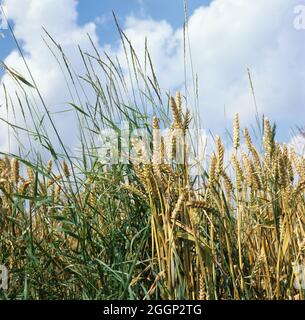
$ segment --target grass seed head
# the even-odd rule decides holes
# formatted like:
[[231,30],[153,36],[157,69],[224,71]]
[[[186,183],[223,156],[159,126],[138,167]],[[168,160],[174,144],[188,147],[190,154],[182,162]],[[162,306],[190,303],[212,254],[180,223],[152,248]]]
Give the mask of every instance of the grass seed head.
[[17,185],[19,182],[20,177],[19,172],[19,161],[17,159],[13,158],[11,162],[11,178],[14,184]]
[[233,135],[233,145],[234,149],[238,149],[240,145],[240,130],[239,121],[239,117],[238,113],[235,113],[234,118]]

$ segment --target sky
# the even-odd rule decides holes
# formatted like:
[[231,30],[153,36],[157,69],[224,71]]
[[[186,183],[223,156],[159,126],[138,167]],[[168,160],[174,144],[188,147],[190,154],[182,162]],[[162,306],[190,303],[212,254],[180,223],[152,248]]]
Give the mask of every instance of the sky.
[[[125,18],[132,15],[145,18],[150,17],[156,20],[166,20],[175,28],[180,28],[184,20],[184,5],[183,0],[171,0],[169,1],[159,0],[78,0],[76,8],[78,16],[77,17],[77,24],[82,25],[93,21],[96,25],[96,30],[101,44],[117,42],[117,35],[113,18],[113,12],[115,13],[120,23],[124,24]],[[0,42],[0,59],[3,60],[15,46],[14,42],[9,35],[9,31],[3,30],[2,32],[7,35],[5,39]],[[208,5],[212,0],[188,0],[187,6],[188,14],[192,14],[194,10],[203,5]],[[56,6],[56,0],[53,5]],[[14,24],[14,20],[10,22]],[[21,2],[25,0],[18,0]]]
[[[242,125],[248,126],[254,123],[255,110],[247,70],[250,69],[259,113],[264,114],[278,125],[278,137],[281,141],[290,143],[294,141],[303,146],[304,142],[300,136],[292,137],[292,128],[305,126],[305,29],[294,27],[298,13],[294,10],[301,0],[188,0],[189,32],[193,66],[199,82],[199,105],[202,125],[205,129],[222,134],[231,125],[235,112],[239,112]],[[67,102],[67,96],[62,89],[64,80],[55,64],[42,40],[42,25],[46,28],[63,47],[77,71],[81,71],[81,62],[77,54],[77,44],[85,49],[89,48],[87,33],[89,33],[101,52],[105,50],[119,57],[123,55],[112,16],[114,10],[122,28],[134,45],[137,52],[143,50],[145,37],[147,37],[158,79],[164,93],[184,87],[182,24],[184,20],[183,0],[78,0],[2,0],[7,15],[32,71],[49,106],[59,106]],[[0,41],[0,60],[24,74],[26,70],[13,42],[8,30],[0,30],[4,36]],[[73,143],[70,133],[73,127],[73,118],[67,127],[66,119],[57,118],[57,123],[67,143]],[[6,135],[6,129],[0,125],[0,150],[9,148]],[[1,72],[1,84],[5,83],[8,90],[14,91],[15,87],[7,75]],[[0,105],[4,100],[3,93],[0,93]],[[3,111],[0,107],[0,117],[4,116]],[[190,75],[187,81],[191,81]]]

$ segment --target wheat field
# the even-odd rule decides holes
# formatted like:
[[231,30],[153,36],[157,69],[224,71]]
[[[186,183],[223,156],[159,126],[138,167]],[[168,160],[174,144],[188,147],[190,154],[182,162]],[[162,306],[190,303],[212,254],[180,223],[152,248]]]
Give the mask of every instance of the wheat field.
[[[305,159],[297,154],[294,149],[276,142],[273,129],[268,119],[264,121],[263,149],[260,153],[252,142],[249,131],[244,129],[242,138],[236,113],[232,137],[233,151],[228,162],[224,162],[225,152],[221,139],[217,136],[215,152],[209,156],[209,166],[197,182],[189,174],[190,167],[188,163],[178,164],[164,162],[164,144],[159,148],[153,147],[153,158],[159,156],[161,161],[146,163],[141,161],[143,149],[138,149],[138,158],[125,168],[120,166],[104,167],[97,163],[83,178],[83,183],[77,194],[71,186],[71,171],[67,162],[62,161],[60,174],[53,174],[52,159],[45,165],[34,167],[17,158],[3,157],[0,162],[1,178],[1,259],[10,271],[10,286],[5,295],[10,298],[29,298],[42,299],[65,298],[196,299],[304,299],[304,292],[294,286],[297,277],[293,265],[303,264],[305,245],[304,239],[305,185]],[[173,116],[172,133],[177,128],[186,131],[191,121],[189,111],[182,112],[181,94],[170,98],[170,104]],[[159,129],[159,120],[155,116],[151,128]],[[245,141],[247,148],[244,152],[240,152],[241,139]],[[21,175],[21,167],[26,168],[25,175]],[[176,147],[173,139],[171,152]]]
[[[147,64],[142,67],[130,42],[119,28],[122,41],[129,50],[126,54],[133,81],[129,89],[118,63],[107,56],[104,61],[96,50],[95,57],[80,50],[86,71],[83,76],[76,75],[58,44],[47,34],[54,46],[50,48],[63,59],[63,73],[71,77],[75,92],[90,90],[95,99],[95,104],[81,100],[68,104],[80,122],[78,135],[80,151],[77,155],[70,153],[62,141],[54,120],[31,73],[26,77],[4,65],[5,71],[21,86],[19,104],[14,104],[7,93],[7,105],[21,112],[28,107],[31,126],[19,127],[6,123],[18,139],[23,133],[36,143],[27,153],[21,147],[19,153],[1,154],[0,165],[0,263],[9,270],[9,289],[0,291],[0,298],[7,299],[193,299],[203,300],[226,299],[278,299],[301,300],[305,295],[303,278],[305,246],[305,157],[291,146],[276,141],[276,127],[263,115],[257,117],[258,130],[240,128],[238,113],[234,116],[233,130],[229,136],[230,145],[219,136],[213,137],[213,142],[198,175],[192,174],[193,166],[188,160],[188,148],[182,148],[183,161],[177,162],[175,156],[179,143],[176,135],[177,129],[185,138],[189,129],[199,124],[196,109],[190,109],[186,95],[179,93],[165,97],[158,84],[148,50],[144,50]],[[136,152],[128,163],[104,164],[99,160],[96,137],[106,126],[116,131],[118,120],[127,122],[132,129],[142,129],[151,139],[152,157],[146,160],[146,150],[139,141],[130,140]],[[51,125],[49,132],[39,117],[35,117],[36,106],[31,100],[27,90],[32,90]],[[169,128],[169,145],[165,146],[164,137],[157,137],[161,128]],[[150,68],[150,78],[145,72]]]

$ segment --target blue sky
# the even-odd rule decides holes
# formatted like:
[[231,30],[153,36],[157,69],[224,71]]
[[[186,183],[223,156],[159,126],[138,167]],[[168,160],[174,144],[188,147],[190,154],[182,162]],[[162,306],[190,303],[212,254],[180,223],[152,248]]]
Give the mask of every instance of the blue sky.
[[[112,11],[114,11],[122,23],[122,20],[131,13],[137,16],[150,16],[157,20],[166,19],[172,26],[176,28],[180,27],[183,22],[184,16],[183,8],[184,8],[183,0],[130,0],[126,1],[118,0],[80,0],[78,4],[79,20],[80,23],[85,23],[93,20],[97,17],[104,17],[108,23],[112,18]],[[212,0],[188,0],[187,6],[189,14],[192,14],[195,9],[203,5],[209,4]],[[105,37],[106,41],[110,41],[113,39],[113,35],[111,27],[111,24],[105,23],[99,29],[101,36]]]
[[[294,23],[298,17],[295,9],[300,0],[188,0],[189,30],[193,65],[199,81],[200,107],[203,127],[222,134],[230,127],[235,112],[239,112],[242,126],[251,126],[254,122],[254,106],[247,71],[248,67],[251,71],[259,112],[277,123],[279,140],[286,142],[291,142],[291,128],[305,126],[305,29],[295,27]],[[81,62],[77,54],[77,45],[88,50],[87,32],[93,37],[102,51],[107,50],[120,57],[124,53],[118,43],[118,37],[112,16],[112,10],[116,13],[121,26],[127,34],[138,53],[142,51],[147,37],[157,75],[164,95],[168,92],[184,88],[182,26],[184,21],[183,0],[49,0],[3,0],[18,40],[27,55],[29,65],[38,79],[48,105],[62,105],[69,100],[62,88],[64,84],[60,75],[41,39],[42,32],[41,25],[45,26],[61,45],[70,58],[77,71],[81,72]],[[0,38],[0,59],[22,73],[26,72],[22,60],[14,50],[15,46],[8,32],[3,30],[5,38]],[[6,75],[0,74],[1,80],[13,93],[15,89]],[[67,130],[67,142],[70,136],[71,126]],[[0,136],[0,147],[5,141]],[[0,103],[4,99],[0,92]],[[190,75],[186,81],[191,82]],[[63,127],[68,123],[63,121]]]
[[[114,11],[120,23],[124,24],[125,16],[132,15],[130,14],[140,17],[147,17],[149,16],[157,20],[167,20],[174,28],[178,28],[183,24],[184,18],[184,5],[183,0],[171,0],[173,1],[158,0],[79,0],[77,5],[78,19],[78,24],[84,24],[92,21],[96,21],[97,31],[101,43],[111,43],[117,40],[117,34],[112,14],[112,11]],[[7,36],[0,42],[0,59],[4,59],[15,46],[14,42],[11,37],[8,31],[4,29],[3,33]],[[188,14],[191,15],[195,9],[203,5],[208,5],[212,0],[188,0],[187,6]]]

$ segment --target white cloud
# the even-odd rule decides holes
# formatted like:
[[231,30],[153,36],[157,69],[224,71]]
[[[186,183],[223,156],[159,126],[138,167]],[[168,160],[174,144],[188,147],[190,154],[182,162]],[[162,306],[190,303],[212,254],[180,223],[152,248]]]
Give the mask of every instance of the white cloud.
[[[218,131],[226,125],[230,126],[234,113],[238,110],[243,124],[253,123],[255,110],[246,68],[250,68],[260,113],[264,113],[271,119],[277,122],[282,130],[282,138],[288,135],[288,126],[302,125],[304,121],[305,91],[305,30],[299,31],[293,28],[294,14],[294,7],[300,0],[214,0],[211,5],[197,9],[189,19],[189,32],[194,69],[199,79],[200,105],[202,118],[205,126]],[[174,30],[166,21],[156,21],[150,18],[142,19],[131,17],[126,22],[125,31],[132,42],[137,52],[144,52],[144,39],[147,37],[155,68],[163,89],[167,90],[179,87],[183,88],[183,29]],[[189,69],[188,80],[191,83],[191,74]],[[227,119],[223,116],[225,107]]]
[[[8,16],[14,23],[14,33],[17,39],[22,46],[27,62],[45,101],[51,112],[70,108],[64,104],[71,101],[62,71],[42,38],[47,38],[42,28],[44,27],[62,48],[68,57],[76,72],[82,73],[82,66],[78,46],[79,45],[85,50],[90,50],[90,44],[87,34],[90,34],[94,42],[98,42],[94,23],[89,23],[80,27],[77,23],[76,0],[46,0],[42,1],[32,0],[5,0],[4,3]],[[72,113],[66,113],[63,115],[55,117],[57,127],[67,143],[71,145],[76,138],[76,134],[71,134],[76,127],[76,122]],[[18,51],[14,50],[5,59],[5,64],[15,69],[29,80],[30,78],[22,59]],[[8,144],[7,129],[5,125],[1,124],[0,131],[1,136],[0,141],[1,151],[8,151]],[[8,92],[14,99],[14,92],[17,87],[9,76],[5,75],[2,79],[2,83],[5,83]],[[13,111],[10,109],[9,121],[22,123],[22,115],[16,104],[16,100],[13,99],[17,112],[15,121]],[[33,91],[33,94],[42,115],[43,107]],[[0,110],[0,116],[6,119],[6,112],[3,106]],[[5,101],[3,92],[1,90],[0,97],[1,105]],[[48,124],[49,134],[54,137],[54,133]]]
[[305,157],[305,136],[301,134],[299,134],[291,138],[289,145],[290,146],[295,149],[297,153],[301,156]]

